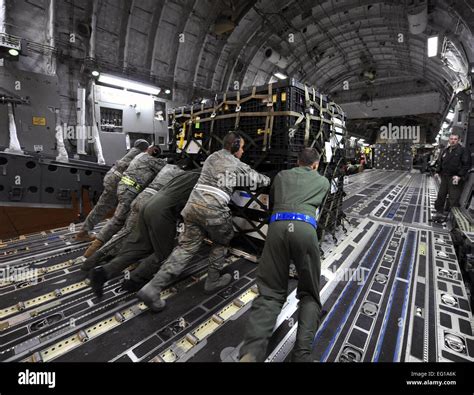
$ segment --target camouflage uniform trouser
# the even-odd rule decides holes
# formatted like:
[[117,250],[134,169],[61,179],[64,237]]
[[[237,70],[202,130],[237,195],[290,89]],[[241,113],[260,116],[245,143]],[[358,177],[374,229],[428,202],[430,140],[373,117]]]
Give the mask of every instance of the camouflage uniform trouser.
[[253,302],[247,324],[244,343],[240,351],[241,356],[248,353],[254,356],[258,362],[264,362],[266,355],[267,346],[277,319],[287,298],[290,259],[294,262],[298,275],[298,284],[296,296],[299,300],[298,325],[295,343],[292,354],[292,362],[312,362],[312,343],[320,322],[321,306],[319,291],[320,269],[320,259],[319,244],[316,232],[309,223],[287,221],[280,221],[270,224],[263,252],[257,268],[257,283],[259,290],[259,295]]
[[192,203],[188,203],[181,213],[184,220],[184,230],[179,237],[179,241],[178,245],[161,267],[159,271],[149,283],[158,291],[163,289],[174,278],[179,276],[197,253],[206,235],[213,243],[209,256],[209,271],[219,271],[222,269],[228,249],[228,246],[233,236],[233,232],[232,217],[230,211],[223,211],[205,206],[196,205]]
[[106,275],[109,279],[119,275],[123,271],[138,261],[138,266],[128,274],[129,278],[133,281],[144,284],[151,280],[160,267],[162,262],[153,254],[141,259],[142,256],[138,255],[138,259],[131,259],[127,256],[123,257],[119,256],[114,259],[103,266]]
[[133,200],[137,197],[137,193],[134,189],[130,188],[120,183],[117,189],[118,204],[113,217],[101,230],[97,236],[97,239],[105,243],[111,239],[113,235],[117,233],[124,225],[131,207]]
[[127,218],[125,224],[115,237],[102,246],[99,250],[103,256],[113,256],[117,254],[125,243],[127,237],[133,230],[139,218],[140,211],[145,205],[154,195],[151,193],[143,191],[133,201]]
[[92,231],[97,224],[106,217],[109,212],[117,206],[117,188],[120,178],[114,173],[105,175],[103,185],[104,185],[104,189],[97,203],[88,215],[82,226],[82,230],[88,231]]

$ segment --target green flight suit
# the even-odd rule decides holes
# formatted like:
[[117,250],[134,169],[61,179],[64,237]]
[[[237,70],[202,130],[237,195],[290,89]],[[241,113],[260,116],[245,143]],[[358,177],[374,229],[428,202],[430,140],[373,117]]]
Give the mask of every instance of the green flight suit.
[[[270,223],[264,248],[257,270],[257,283],[259,290],[259,295],[253,302],[246,330],[245,339],[239,355],[251,354],[256,361],[265,361],[268,343],[278,316],[287,297],[290,259],[294,262],[298,275],[297,297],[299,301],[298,326],[296,340],[293,350],[292,361],[299,362],[311,361],[312,342],[320,320],[321,304],[319,295],[320,261],[319,244],[315,228],[309,223],[293,220],[291,221],[278,221]],[[317,172],[307,167],[298,167],[278,173],[272,186],[270,200],[273,204],[273,213],[290,212],[303,214],[315,217],[317,208],[322,204],[330,185],[328,180]]]

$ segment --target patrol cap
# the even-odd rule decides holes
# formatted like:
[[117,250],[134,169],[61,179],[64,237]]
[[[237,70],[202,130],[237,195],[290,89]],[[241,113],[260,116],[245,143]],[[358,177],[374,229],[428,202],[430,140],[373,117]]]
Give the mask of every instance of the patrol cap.
[[134,146],[134,147],[139,149],[143,151],[144,151],[149,148],[149,143],[144,139],[139,139],[135,141]]

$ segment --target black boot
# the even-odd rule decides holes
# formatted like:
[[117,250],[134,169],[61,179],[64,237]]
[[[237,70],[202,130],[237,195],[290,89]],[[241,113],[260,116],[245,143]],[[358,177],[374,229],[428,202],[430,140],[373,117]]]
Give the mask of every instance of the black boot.
[[146,283],[147,282],[138,282],[132,279],[128,279],[130,280],[124,280],[122,287],[123,290],[129,292],[136,292],[142,288]]
[[95,294],[98,298],[102,298],[103,294],[103,287],[104,283],[108,280],[106,273],[103,267],[101,266],[94,268],[90,273],[90,285]]
[[231,274],[225,274],[221,276],[217,269],[209,269],[207,278],[205,283],[204,288],[206,294],[211,294],[218,290],[219,290],[226,286],[231,282],[232,278]]
[[[96,252],[91,256],[90,257],[85,259],[81,266],[81,270],[86,272],[90,272],[94,267],[98,266],[105,256],[101,253],[100,252]],[[84,256],[79,258],[84,259]]]
[[437,223],[441,223],[446,222],[447,218],[447,215],[443,214],[445,213],[438,212],[432,217],[431,221]]

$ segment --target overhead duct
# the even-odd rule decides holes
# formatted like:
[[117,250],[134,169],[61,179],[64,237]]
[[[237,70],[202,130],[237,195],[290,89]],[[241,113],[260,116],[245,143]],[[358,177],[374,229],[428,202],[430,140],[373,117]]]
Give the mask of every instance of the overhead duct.
[[265,59],[278,67],[285,70],[288,65],[288,60],[278,53],[271,48],[267,48],[265,51]]
[[[5,33],[6,33],[6,0],[0,0],[0,34]],[[3,67],[4,65],[4,60],[2,59],[0,59],[0,67]]]
[[426,1],[425,3],[418,6],[408,11],[407,18],[408,16],[408,21],[409,29],[410,33],[416,35],[420,34],[424,32],[427,26],[428,22],[428,9]]
[[[55,0],[49,0],[48,17],[48,27],[46,32],[46,36],[48,41],[49,46],[53,48],[55,47],[55,17],[56,19],[55,12]],[[54,52],[51,52],[51,56],[49,60],[48,68],[48,72],[51,76],[56,74],[56,60]]]
[[[94,0],[93,3],[93,7],[91,20],[90,33],[89,57],[92,59],[95,59],[96,36],[97,12],[98,14],[98,0]],[[88,26],[84,24],[85,29],[89,28]]]
[[6,0],[0,0],[0,34],[2,33],[6,33]]

